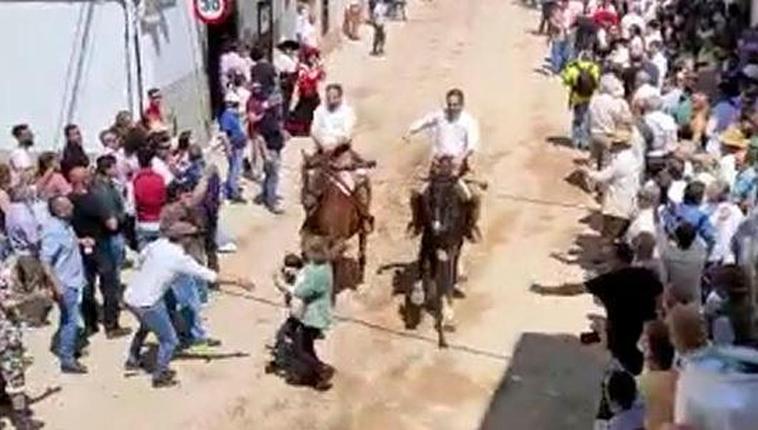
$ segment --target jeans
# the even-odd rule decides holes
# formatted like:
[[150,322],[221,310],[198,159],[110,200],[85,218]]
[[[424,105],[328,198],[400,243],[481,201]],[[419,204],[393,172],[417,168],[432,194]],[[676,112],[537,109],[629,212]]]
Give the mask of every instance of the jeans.
[[267,150],[267,155],[264,164],[264,171],[265,177],[263,183],[262,198],[267,207],[272,207],[276,206],[277,200],[277,191],[279,179],[279,172],[281,164],[281,156],[279,151],[275,150]]
[[178,344],[178,338],[173,326],[164,301],[161,300],[153,306],[147,307],[128,307],[138,320],[140,324],[139,329],[135,334],[132,340],[129,351],[129,361],[138,362],[141,356],[141,350],[148,333],[153,332],[156,336],[159,343],[157,358],[154,373],[154,377],[160,376],[168,369],[169,363]]
[[181,319],[186,331],[184,341],[193,342],[201,341],[207,339],[207,333],[202,324],[201,313],[201,298],[200,293],[201,285],[204,281],[189,275],[181,274],[174,278],[172,282],[172,290],[178,306],[178,315]]
[[80,300],[82,291],[78,288],[64,287],[60,306],[60,322],[58,334],[58,354],[62,365],[71,364],[75,363],[75,353],[77,348],[78,324],[81,318]]
[[114,262],[116,270],[116,284],[118,293],[119,301],[121,301],[123,291],[121,279],[121,270],[123,267],[125,259],[126,245],[126,240],[124,234],[116,234],[108,238],[112,258]]
[[90,254],[83,255],[87,282],[83,292],[82,305],[82,311],[86,327],[92,331],[96,331],[98,323],[97,306],[95,298],[95,284],[98,284],[103,300],[103,323],[107,331],[119,327],[120,269],[117,265],[117,261],[113,256],[111,243],[107,237],[97,241],[96,245]]
[[573,108],[572,131],[572,141],[577,148],[585,149],[589,147],[589,126],[588,115],[589,103],[587,102],[576,104]]
[[561,38],[552,40],[550,56],[553,72],[557,74],[561,72],[566,64],[568,60],[569,56],[569,42],[568,38]]
[[228,156],[228,166],[227,179],[225,185],[226,197],[230,199],[240,197],[240,188],[239,183],[243,168],[243,162],[245,147],[240,148],[230,148]]

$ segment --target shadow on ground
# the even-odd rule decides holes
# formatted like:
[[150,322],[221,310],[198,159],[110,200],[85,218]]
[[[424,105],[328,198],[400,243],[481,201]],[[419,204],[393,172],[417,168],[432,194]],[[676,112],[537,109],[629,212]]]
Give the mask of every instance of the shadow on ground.
[[550,335],[535,333],[523,333],[517,345],[511,363],[493,396],[480,426],[480,430],[549,430],[588,429],[592,428],[597,404],[604,360],[603,354],[597,348],[582,346],[576,336],[568,335]]

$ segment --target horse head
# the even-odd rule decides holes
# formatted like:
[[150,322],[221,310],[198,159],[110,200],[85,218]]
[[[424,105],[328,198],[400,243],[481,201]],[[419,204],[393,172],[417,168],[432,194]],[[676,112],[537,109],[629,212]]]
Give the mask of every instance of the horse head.
[[427,227],[435,241],[444,246],[451,245],[457,243],[463,238],[465,231],[465,200],[458,185],[458,178],[451,174],[443,174],[439,172],[432,177],[427,189],[426,200]]

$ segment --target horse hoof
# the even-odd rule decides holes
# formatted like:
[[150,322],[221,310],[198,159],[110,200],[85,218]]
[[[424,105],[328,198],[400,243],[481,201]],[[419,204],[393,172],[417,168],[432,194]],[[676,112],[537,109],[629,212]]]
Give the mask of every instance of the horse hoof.
[[438,346],[441,349],[447,349],[449,346],[447,342],[445,341],[439,341]]

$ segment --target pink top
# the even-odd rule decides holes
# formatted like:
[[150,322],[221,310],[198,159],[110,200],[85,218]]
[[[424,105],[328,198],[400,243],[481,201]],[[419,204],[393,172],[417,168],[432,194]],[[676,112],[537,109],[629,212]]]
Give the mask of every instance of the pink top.
[[72,191],[71,186],[60,172],[56,172],[39,178],[36,183],[40,197],[47,199],[58,196],[67,195]]

